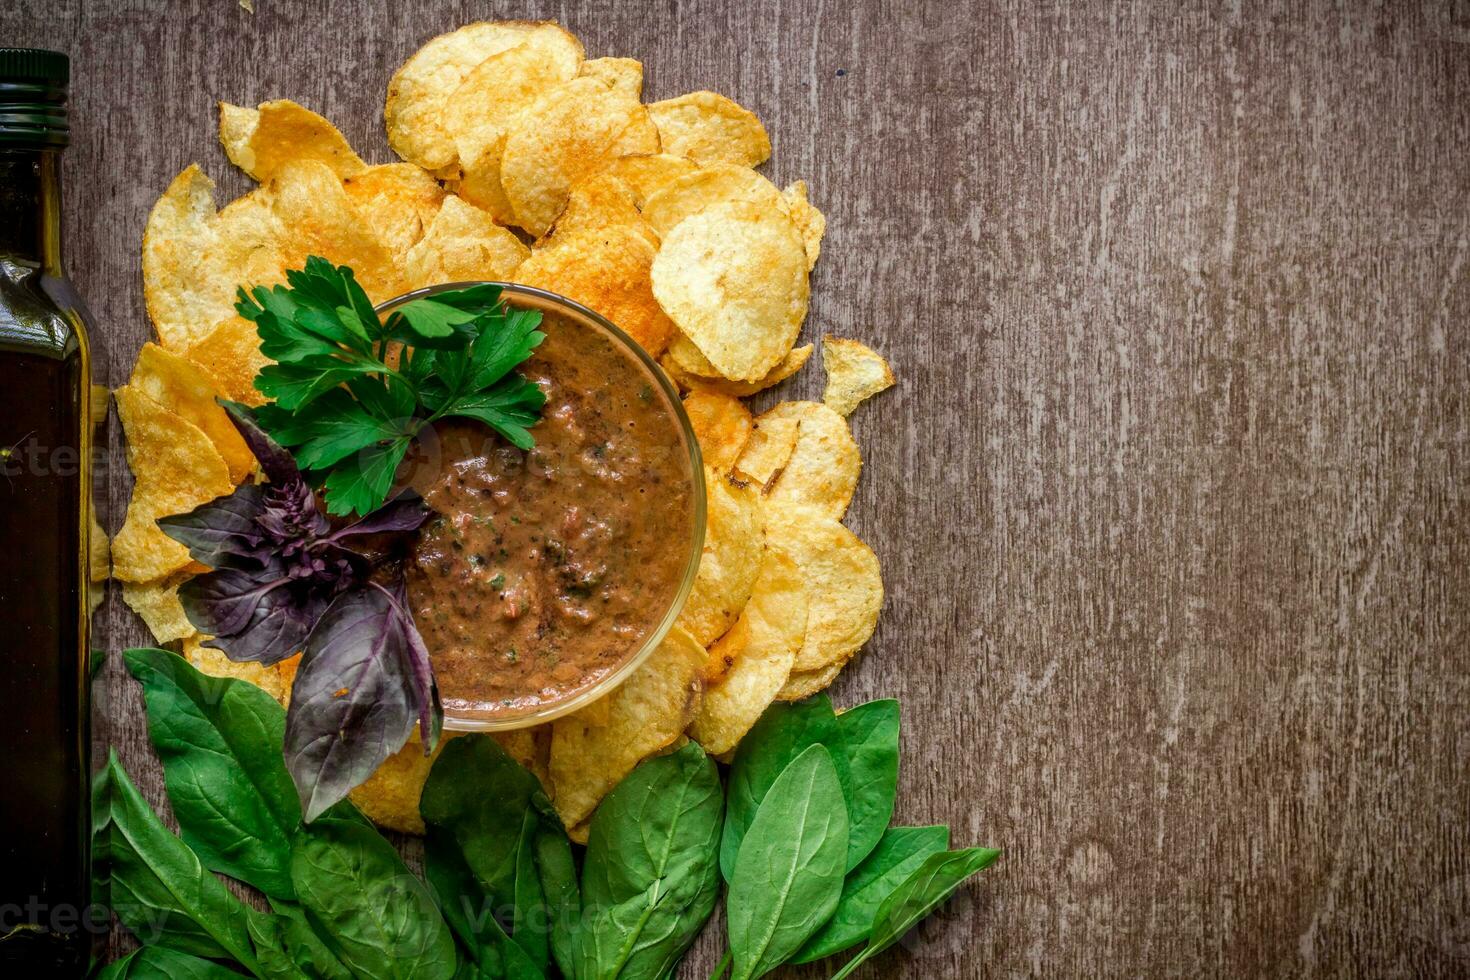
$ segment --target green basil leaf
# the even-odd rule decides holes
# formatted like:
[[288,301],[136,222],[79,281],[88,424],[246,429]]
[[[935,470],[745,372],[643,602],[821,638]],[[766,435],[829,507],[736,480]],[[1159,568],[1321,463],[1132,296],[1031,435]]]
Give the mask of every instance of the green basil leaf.
[[878,907],[904,880],[930,856],[948,848],[949,829],[942,826],[923,827],[894,827],[887,830],[872,853],[846,877],[838,905],[832,917],[793,959],[793,963],[806,963],[829,956],[863,942],[869,936]]
[[296,903],[271,901],[272,915],[254,913],[249,920],[250,932],[262,970],[270,979],[294,980],[303,974],[318,980],[353,980],[353,976],[324,939],[316,932],[304,910]]
[[231,959],[254,971],[256,966],[248,933],[247,910],[204,865],[186,844],[168,831],[143,799],[113,752],[95,784],[94,795],[101,812],[94,814],[98,856],[110,879],[111,905],[119,920],[145,944],[162,946],[204,958]]
[[794,955],[830,918],[840,899],[848,845],[847,811],[833,756],[824,745],[810,745],[786,768],[765,795],[739,849],[727,902],[729,941],[734,960],[732,980],[753,980],[770,972]]
[[239,980],[239,974],[219,964],[161,946],[145,946],[106,966],[96,976],[96,980]]
[[450,980],[457,967],[454,941],[429,891],[406,867],[392,846],[375,831],[349,821],[319,820],[298,832],[293,850],[292,876],[300,902],[353,975],[366,980]]
[[855,869],[872,851],[882,837],[892,818],[898,780],[900,710],[897,700],[885,699],[866,703],[837,714],[838,741],[836,745],[828,744],[835,751],[839,749],[847,757],[849,778],[846,788],[849,813],[849,846],[846,870]]
[[274,898],[295,898],[290,875],[291,839],[302,817],[296,791],[280,755],[286,715],[274,698],[248,682],[202,675],[178,655],[159,649],[132,649],[124,653],[128,668],[144,689],[150,739],[164,767],[165,785],[182,837],[208,868],[248,883]]
[[548,906],[536,863],[536,841],[540,832],[541,816],[529,805],[524,814],[517,850],[514,889],[514,913],[512,939],[542,971],[546,970],[550,960]]
[[[764,796],[789,764],[806,749],[815,744],[835,745],[838,740],[837,718],[826,695],[821,694],[801,702],[773,704],[739,744],[728,778],[726,817],[720,857],[721,871],[727,882],[731,880],[741,842]],[[845,801],[850,796],[847,752],[832,752],[832,761],[837,770]]]
[[880,904],[875,916],[868,945],[831,979],[841,980],[851,974],[859,966],[896,943],[910,930],[950,897],[968,878],[994,863],[1002,853],[998,850],[976,847],[931,855]]
[[448,923],[475,962],[475,976],[532,980],[543,977],[545,972],[506,933],[495,916],[496,910],[461,854],[450,833],[430,826],[425,839],[425,876]]
[[607,980],[662,977],[675,967],[711,915],[719,893],[718,849],[722,822],[722,801],[718,770],[699,745],[691,742],[672,754],[643,762],[599,805],[591,824],[583,874],[583,928],[577,939],[578,975]]

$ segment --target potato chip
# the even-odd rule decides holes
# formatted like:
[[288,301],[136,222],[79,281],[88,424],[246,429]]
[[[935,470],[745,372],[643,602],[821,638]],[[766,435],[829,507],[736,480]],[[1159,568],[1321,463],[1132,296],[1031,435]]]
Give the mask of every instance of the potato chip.
[[282,231],[263,188],[215,212],[212,182],[194,164],[178,175],[155,204],[148,219],[143,246],[144,293],[147,309],[163,346],[183,350],[200,341],[217,323],[235,316],[236,288],[241,284],[271,284],[283,280]]
[[580,41],[555,23],[547,22],[501,21],[474,23],[430,40],[399,68],[390,81],[385,106],[385,120],[390,146],[404,159],[445,178],[458,177],[459,162],[454,136],[444,127],[444,108],[466,78],[487,58],[523,43],[554,52],[556,58],[567,66],[566,77],[574,76],[584,57]]
[[858,341],[824,336],[823,341],[822,356],[827,378],[823,402],[842,416],[849,415],[861,402],[895,385],[895,378],[887,362],[878,354]]
[[808,259],[808,269],[814,267],[819,257],[826,226],[825,216],[809,202],[806,182],[798,179],[781,193],[788,212],[802,236]]
[[780,191],[765,177],[746,167],[723,163],[704,165],[696,171],[674,179],[648,198],[644,208],[644,216],[659,235],[664,238],[681,221],[714,205],[736,201],[747,201],[764,208],[785,211],[788,206]]
[[654,249],[659,245],[659,238],[648,226],[636,203],[633,189],[622,179],[605,171],[582,179],[570,189],[567,204],[546,237],[537,243],[537,248],[567,244],[573,239],[596,237],[614,227],[626,227],[639,231]]
[[677,622],[702,645],[707,645],[723,634],[733,625],[749,598],[761,565],[764,548],[759,494],[753,488],[734,484],[724,476],[706,466],[707,516],[705,541],[694,585]]
[[537,103],[544,94],[576,76],[577,64],[553,46],[521,43],[489,57],[469,73],[445,105],[442,115],[443,128],[453,137],[462,173],[459,191],[470,202],[490,212],[500,223],[514,223],[515,216],[500,181],[500,162],[507,133],[521,112]]
[[89,566],[90,580],[95,583],[104,581],[111,576],[111,545],[110,540],[98,521],[96,508],[92,506],[89,510]]
[[799,421],[798,437],[793,452],[766,493],[771,502],[810,505],[833,519],[840,519],[846,511],[856,488],[862,465],[860,451],[844,418],[823,404],[812,402],[784,402],[773,407],[760,417],[760,421],[778,418],[793,418]]
[[717,755],[734,749],[785,685],[798,651],[802,648],[808,615],[808,597],[798,567],[786,555],[768,549],[752,595],[735,627],[711,647],[705,694],[689,733],[706,751]]
[[592,77],[604,82],[614,89],[630,95],[635,98],[641,98],[644,74],[643,65],[636,59],[613,57],[586,60],[580,67],[578,74],[585,77]]
[[414,165],[401,163],[372,166],[342,181],[348,198],[367,226],[401,266],[409,249],[422,238],[438,213],[446,196],[444,189],[431,175]]
[[809,607],[805,640],[793,666],[793,671],[814,672],[848,660],[873,633],[883,599],[883,588],[878,561],[872,551],[847,528],[814,506],[773,504],[768,500],[764,509],[767,546],[793,560],[807,588]]
[[199,427],[209,438],[227,465],[232,483],[240,483],[254,469],[255,459],[227,414],[216,401],[219,387],[207,371],[187,358],[150,343],[144,344],[128,384],[162,407]]
[[565,206],[572,186],[582,177],[602,169],[609,161],[630,153],[654,153],[660,149],[658,134],[645,108],[631,95],[613,90],[595,78],[576,78],[548,92],[540,101],[520,114],[507,134],[500,162],[501,183],[516,217],[516,223],[535,236],[543,235]]
[[211,676],[226,677],[245,681],[263,689],[285,707],[289,703],[290,681],[294,676],[299,656],[268,666],[255,662],[238,662],[230,660],[223,651],[203,645],[209,638],[200,633],[184,638],[182,645],[183,657],[196,669]]
[[707,379],[718,379],[722,376],[692,341],[682,334],[677,334],[669,344],[668,356],[683,372]]
[[342,179],[361,172],[368,167],[352,149],[345,137],[328,121],[318,114],[290,100],[277,100],[263,103],[255,110],[221,102],[219,138],[231,162],[261,183],[268,181],[288,162],[307,159],[321,162]]
[[163,644],[193,636],[198,632],[188,619],[178,597],[179,586],[192,577],[194,573],[185,571],[161,580],[145,583],[124,582],[122,588],[123,599],[129,607],[144,620],[156,643]]
[[764,489],[786,465],[794,451],[799,431],[800,419],[795,417],[778,417],[763,415],[754,422],[748,441],[733,467],[733,475]]
[[416,288],[445,283],[485,280],[508,280],[530,254],[530,250],[510,231],[496,224],[489,214],[452,195],[446,198],[441,209],[421,241],[409,249],[404,265],[409,287]]
[[314,160],[286,164],[269,184],[273,212],[284,229],[283,259],[285,268],[301,268],[309,256],[318,255],[336,264],[351,267],[359,284],[374,302],[381,302],[407,292],[407,284],[387,247],[381,242],[352,203],[340,180],[324,165]]
[[814,671],[793,671],[777,696],[776,700],[788,702],[802,700],[828,688],[835,680],[848,661],[841,660]]
[[[660,363],[666,372],[684,391],[705,390],[718,392],[741,398],[746,398],[775,385],[797,373],[808,361],[813,351],[813,345],[808,344],[792,349],[778,366],[761,379],[754,382],[732,381],[723,378],[703,376],[686,371],[667,354]],[[680,339],[677,333],[670,345],[670,352]]]
[[227,465],[206,434],[194,424],[170,412],[136,389],[126,386],[116,392],[117,405],[127,439],[127,459],[136,481],[124,524],[113,542],[114,576],[123,582],[146,582],[164,578],[189,563],[188,549],[164,535],[154,522],[158,517],[183,513],[234,490]]
[[640,209],[644,207],[648,198],[677,178],[698,170],[697,165],[687,158],[665,153],[634,154],[614,159],[602,172],[623,180],[633,191],[635,205]]
[[674,328],[653,297],[650,274],[656,251],[643,229],[625,225],[609,227],[599,234],[558,242],[555,235],[548,246],[538,250],[514,273],[513,281],[554,291],[591,308],[617,325],[655,358],[663,350]]
[[433,764],[447,742],[455,736],[445,731],[431,754],[426,754],[416,728],[408,741],[400,750],[387,758],[369,778],[349,792],[349,799],[377,826],[407,834],[423,835],[426,829],[419,811],[420,796]]
[[726,379],[752,381],[764,378],[791,350],[806,314],[809,291],[805,251],[795,227],[782,211],[742,201],[715,205],[681,221],[665,239],[652,268],[653,292],[664,312]]
[[553,721],[549,767],[555,805],[567,827],[572,828],[584,822],[603,798],[642,760],[676,741],[697,711],[701,686],[699,678],[707,653],[691,636],[676,627],[637,670],[607,697],[606,719],[594,725],[581,711]]
[[648,108],[658,128],[665,152],[687,156],[699,163],[725,162],[753,168],[770,157],[771,145],[764,127],[753,113],[722,95],[706,90],[650,104]]
[[683,400],[683,406],[696,435],[705,464],[722,475],[728,475],[746,444],[752,428],[752,418],[749,409],[738,400],[729,396],[710,392],[693,392]]
[[260,368],[272,362],[260,352],[260,341],[255,325],[236,314],[219,323],[204,337],[185,351],[187,359],[197,365],[213,379],[221,396],[252,406],[264,404],[265,396],[254,388],[254,379]]

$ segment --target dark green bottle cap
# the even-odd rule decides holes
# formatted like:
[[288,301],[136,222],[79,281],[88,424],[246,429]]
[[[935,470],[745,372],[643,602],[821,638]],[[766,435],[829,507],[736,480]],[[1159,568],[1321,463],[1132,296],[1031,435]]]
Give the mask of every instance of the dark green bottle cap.
[[69,79],[69,60],[63,53],[38,49],[0,48],[0,146],[41,149],[67,146],[69,138],[66,104]]

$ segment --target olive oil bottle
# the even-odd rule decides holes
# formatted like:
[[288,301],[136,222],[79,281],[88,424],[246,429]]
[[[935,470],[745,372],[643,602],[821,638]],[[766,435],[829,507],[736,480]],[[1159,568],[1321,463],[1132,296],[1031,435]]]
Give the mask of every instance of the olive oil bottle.
[[90,364],[83,308],[61,267],[59,170],[68,135],[66,104],[69,69],[67,57],[56,52],[0,48],[0,621],[0,743],[6,759],[0,769],[0,977],[83,977],[91,948],[89,840],[88,552],[91,488]]

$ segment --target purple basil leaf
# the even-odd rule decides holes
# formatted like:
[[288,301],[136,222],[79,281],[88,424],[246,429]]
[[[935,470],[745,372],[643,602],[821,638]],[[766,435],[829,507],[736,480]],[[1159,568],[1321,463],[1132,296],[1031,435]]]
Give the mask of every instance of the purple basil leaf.
[[335,541],[354,536],[375,534],[387,532],[404,532],[417,530],[431,513],[418,495],[410,490],[404,490],[381,507],[355,522],[331,534],[329,539]]
[[307,584],[283,576],[279,563],[275,563],[262,574],[234,569],[222,569],[201,575],[181,585],[178,596],[192,625],[215,638],[206,645],[223,650],[231,660],[273,664],[301,652],[312,629],[328,603],[328,597],[306,588]]
[[321,617],[311,635],[294,682],[287,720],[285,758],[301,799],[304,817],[309,823],[369,777],[386,758],[401,748],[426,710],[432,718],[436,707],[422,705],[421,671],[417,662],[422,645],[412,621],[394,593],[375,583],[367,583],[338,596]]
[[231,495],[208,502],[185,514],[160,518],[157,523],[166,535],[187,547],[192,558],[213,568],[234,568],[261,567],[268,560],[270,549],[262,554],[265,532],[256,522],[264,508],[264,488],[256,485],[245,485],[236,489]]
[[393,591],[393,600],[398,610],[398,616],[406,622],[406,654],[414,688],[414,696],[419,708],[420,735],[426,755],[432,752],[442,727],[442,709],[428,649],[414,623],[404,581],[400,578]]
[[272,484],[279,486],[302,480],[300,471],[290,453],[273,440],[257,423],[250,409],[242,404],[224,400],[219,401]]

